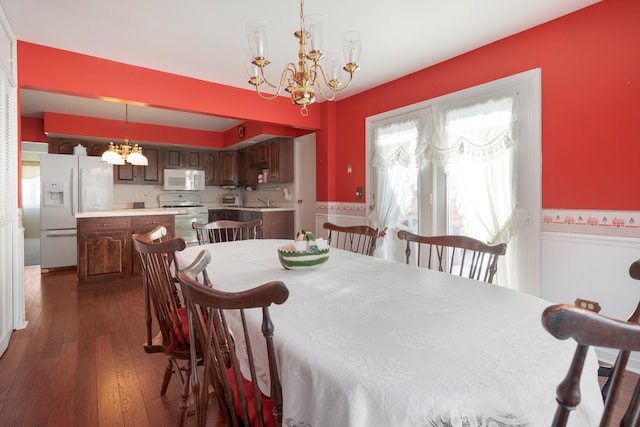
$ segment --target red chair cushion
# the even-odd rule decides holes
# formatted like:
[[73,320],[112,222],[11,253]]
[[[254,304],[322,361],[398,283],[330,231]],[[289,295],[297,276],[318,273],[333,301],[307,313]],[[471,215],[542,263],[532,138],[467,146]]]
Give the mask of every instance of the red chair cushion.
[[[173,328],[173,333],[170,338],[170,344],[167,348],[166,353],[167,354],[173,350],[177,349],[184,350],[189,350],[190,336],[188,319],[186,307],[182,307],[177,310],[178,317],[180,321],[180,327],[176,320],[175,313],[171,312]],[[185,343],[178,342],[178,338],[180,337],[180,329],[182,329],[182,332],[185,339]]]
[[[253,393],[252,383],[241,376],[243,389],[247,398],[247,403],[251,426],[258,426],[260,425],[257,419],[257,415],[254,409],[253,400],[254,400]],[[273,415],[273,404],[270,398],[261,393],[260,394],[263,406],[264,424],[266,426],[275,426],[275,423]],[[242,412],[238,402],[238,390],[234,375],[233,374],[233,368],[229,368],[227,371],[227,376],[234,395],[235,409],[237,414],[241,414]]]

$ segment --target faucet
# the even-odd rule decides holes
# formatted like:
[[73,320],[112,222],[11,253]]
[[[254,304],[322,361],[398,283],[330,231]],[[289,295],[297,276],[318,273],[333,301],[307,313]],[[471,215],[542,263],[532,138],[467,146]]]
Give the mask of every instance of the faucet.
[[257,198],[256,200],[261,202],[265,204],[266,207],[275,207],[275,202],[267,198],[263,200],[264,199]]

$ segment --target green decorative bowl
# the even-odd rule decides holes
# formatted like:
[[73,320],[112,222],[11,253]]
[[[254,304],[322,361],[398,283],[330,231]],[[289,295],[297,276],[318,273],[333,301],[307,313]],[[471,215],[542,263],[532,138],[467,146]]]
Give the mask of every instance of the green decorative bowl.
[[330,251],[330,247],[320,250],[315,245],[311,245],[308,252],[298,252],[287,250],[285,250],[285,247],[278,248],[278,255],[281,265],[287,270],[311,268],[325,263],[329,259]]

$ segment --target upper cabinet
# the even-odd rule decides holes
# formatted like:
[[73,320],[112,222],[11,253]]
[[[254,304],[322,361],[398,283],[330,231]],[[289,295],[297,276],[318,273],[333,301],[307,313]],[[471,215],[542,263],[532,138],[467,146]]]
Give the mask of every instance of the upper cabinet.
[[74,147],[76,147],[79,143],[87,149],[87,155],[94,156],[101,156],[103,152],[107,149],[108,143],[101,141],[94,141],[74,139],[54,137],[50,137],[48,145],[48,152],[55,154],[74,154]]
[[219,173],[219,151],[207,150],[204,154],[205,186],[221,186],[221,173]]
[[205,151],[203,150],[185,148],[171,147],[166,147],[164,155],[165,160],[164,167],[168,169],[190,169],[205,170]]
[[275,138],[275,139],[268,141],[269,159],[268,165],[269,173],[269,182],[286,183],[294,182],[294,147],[292,138]]
[[[114,166],[114,182],[120,184],[138,184],[163,185],[163,169],[190,169],[205,170],[205,186],[220,186],[257,185],[259,175],[268,170],[268,183],[290,183],[294,181],[293,138],[279,137],[238,150],[212,150],[169,146],[141,144],[143,151],[149,162],[148,166],[136,166],[129,164]],[[100,156],[107,149],[108,143],[101,141],[93,141],[58,137],[49,139],[49,153],[73,154],[74,147],[80,144],[86,148],[88,155]]]
[[220,185],[225,186],[238,186],[238,154],[235,150],[233,151],[223,151],[219,152],[218,156],[219,162],[219,171],[221,175]]
[[248,159],[247,160],[249,169],[253,169],[260,170],[265,169],[269,167],[269,143],[258,143],[260,144],[253,145],[247,148]]
[[[163,174],[164,148],[157,146],[150,146],[143,144],[143,154],[147,157],[149,166],[135,166],[130,164],[120,165],[115,165],[113,170],[115,183],[124,184],[140,184],[159,185],[163,183]],[[49,142],[49,153],[66,154],[73,154],[73,148],[79,144],[83,146],[87,149],[87,155],[94,156],[101,156],[103,152],[107,149],[108,143],[101,141],[97,141],[62,138],[51,138]]]
[[237,160],[238,168],[238,184],[242,186],[251,185],[257,184],[257,173],[254,174],[249,167],[249,162],[250,150],[251,146],[247,148],[239,149],[237,152],[238,156]]
[[294,181],[294,163],[293,152],[294,142],[292,138],[279,137],[239,150],[238,149],[239,157],[238,165],[239,171],[239,180],[241,184],[254,185],[258,182],[257,176],[268,170],[268,182],[277,183],[289,183]]
[[148,159],[148,166],[139,166],[128,164],[114,166],[114,182],[121,184],[140,184],[159,185],[163,184],[163,149],[158,147],[146,146],[143,149],[143,153]]

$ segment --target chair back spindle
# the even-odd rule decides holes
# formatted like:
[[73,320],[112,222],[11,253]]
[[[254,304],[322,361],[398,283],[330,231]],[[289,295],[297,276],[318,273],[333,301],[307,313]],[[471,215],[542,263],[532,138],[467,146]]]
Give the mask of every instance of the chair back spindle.
[[187,245],[182,238],[175,238],[167,239],[166,229],[160,227],[145,234],[132,234],[133,247],[139,256],[143,273],[142,280],[145,292],[145,306],[149,308],[160,330],[159,340],[151,339],[151,322],[147,318],[147,342],[144,350],[149,353],[164,352],[168,360],[160,392],[161,396],[165,394],[171,378],[175,375],[180,385],[182,399],[179,406],[178,425],[183,425],[186,419],[190,386],[191,369],[190,360],[190,337],[185,333],[187,325],[186,318],[186,311],[181,302],[178,292],[178,283],[173,273],[178,267],[174,252],[183,250]]
[[[269,311],[270,304],[282,304],[288,299],[288,290],[282,282],[274,281],[240,292],[230,293],[217,290],[203,273],[210,259],[209,251],[203,250],[190,266],[179,272],[178,276],[187,306],[190,331],[202,345],[202,373],[194,372],[193,385],[196,403],[197,426],[204,426],[206,422],[210,386],[214,389],[227,426],[282,426],[282,393],[273,338],[275,327]],[[264,395],[259,387],[263,379],[259,373],[267,370],[270,386],[268,396]],[[256,361],[256,356],[262,353],[261,349],[266,349],[267,366],[261,368]],[[241,369],[241,360],[247,360],[249,377],[244,379]],[[237,325],[232,335],[231,324]],[[202,282],[197,281],[198,276],[202,278]],[[197,355],[192,348],[192,356]],[[258,323],[255,318],[262,318]]]
[[222,242],[262,238],[262,219],[258,218],[253,220],[244,222],[240,221],[222,220],[212,222],[205,224],[195,222],[191,225],[195,230],[199,245],[200,244],[217,243]]
[[336,248],[343,249],[356,253],[372,256],[375,250],[378,234],[378,230],[365,225],[345,226],[340,226],[329,222],[325,222],[322,227],[329,231],[327,241],[329,245]]
[[424,267],[485,282],[492,283],[497,272],[499,256],[505,255],[507,247],[505,243],[494,245],[489,245],[471,237],[455,235],[443,236],[421,236],[405,230],[400,230],[397,235],[399,240],[406,240],[405,253],[406,263]]

